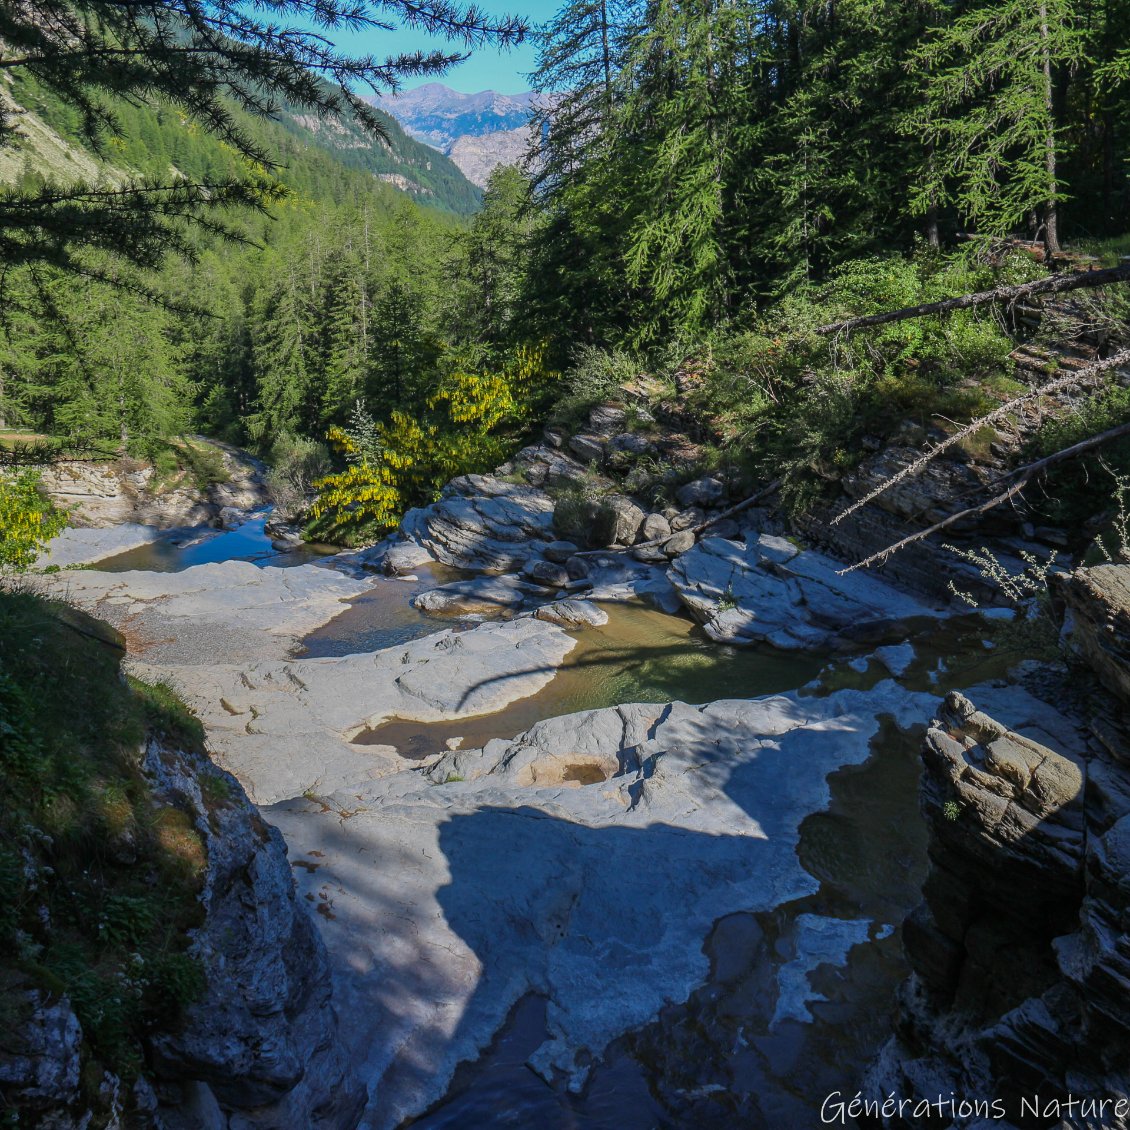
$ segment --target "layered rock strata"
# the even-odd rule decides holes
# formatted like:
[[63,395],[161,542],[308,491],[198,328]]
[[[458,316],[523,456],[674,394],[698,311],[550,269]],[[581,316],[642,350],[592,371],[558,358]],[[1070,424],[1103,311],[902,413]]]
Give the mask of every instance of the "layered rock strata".
[[[870,1074],[866,1093],[929,1099],[956,1097],[972,1102],[1003,1104],[993,1113],[1019,1126],[1130,1125],[1130,941],[1130,753],[1124,719],[1125,696],[1117,707],[1096,700],[1088,726],[1063,724],[1057,735],[1007,728],[958,694],[950,694],[926,738],[920,802],[930,830],[931,871],[923,889],[924,901],[902,928],[913,973],[901,992],[895,1034]],[[1128,566],[1107,566],[1078,572],[1060,585],[1075,616],[1075,644],[1108,688],[1124,696],[1129,682],[1123,662]],[[889,1126],[935,1126],[908,1107]],[[1068,1102],[1089,1102],[1090,1122]]]

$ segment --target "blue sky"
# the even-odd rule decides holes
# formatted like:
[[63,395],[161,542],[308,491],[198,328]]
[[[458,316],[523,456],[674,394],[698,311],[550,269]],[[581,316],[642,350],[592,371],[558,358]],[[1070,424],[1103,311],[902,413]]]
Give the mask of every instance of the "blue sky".
[[[491,89],[505,93],[515,93],[529,89],[529,85],[524,76],[534,67],[534,49],[531,40],[509,51],[480,48],[473,50],[471,58],[436,79],[409,79],[403,87],[409,89],[428,81],[438,81],[454,89],[469,92]],[[380,57],[395,53],[448,47],[444,40],[433,40],[421,32],[402,30],[392,33],[364,33],[340,37],[338,46],[351,51],[371,53]],[[532,25],[545,22],[553,16],[559,5],[559,0],[521,0],[509,5],[503,0],[482,0],[477,6],[491,15],[515,14],[524,17]]]

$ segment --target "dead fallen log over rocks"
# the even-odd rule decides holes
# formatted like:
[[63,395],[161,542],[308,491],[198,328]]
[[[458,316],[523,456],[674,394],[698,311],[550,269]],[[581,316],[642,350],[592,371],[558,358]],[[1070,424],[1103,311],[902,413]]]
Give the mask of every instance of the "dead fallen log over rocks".
[[1130,281],[1130,263],[1118,267],[1083,271],[1065,275],[1052,275],[1021,285],[1000,287],[930,303],[846,319],[817,327],[814,332],[822,336],[853,332],[857,330],[904,320],[997,303],[1014,304],[1040,295],[1066,292],[1083,288],[1093,288],[1120,282]]

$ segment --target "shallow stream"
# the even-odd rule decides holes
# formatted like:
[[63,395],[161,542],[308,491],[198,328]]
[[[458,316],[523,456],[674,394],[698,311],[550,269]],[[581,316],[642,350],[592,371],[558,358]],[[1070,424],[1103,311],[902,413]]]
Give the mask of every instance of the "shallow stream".
[[[737,913],[720,920],[702,944],[711,964],[711,978],[685,1002],[673,1002],[655,1021],[617,1041],[594,1068],[581,1095],[547,1084],[524,1065],[546,1036],[546,1001],[533,993],[520,1000],[490,1047],[476,1062],[462,1064],[445,1098],[411,1124],[429,1128],[530,1127],[546,1130],[650,1130],[654,1127],[796,1127],[819,1124],[819,1103],[830,1090],[857,1088],[859,1072],[889,1034],[895,990],[906,974],[897,926],[918,901],[925,865],[925,830],[917,815],[918,737],[883,726],[867,763],[832,774],[830,807],[803,822],[797,851],[818,886],[814,894],[764,914]],[[748,698],[805,687],[804,694],[821,694],[843,686],[869,686],[890,674],[879,662],[717,646],[686,618],[669,616],[635,603],[607,604],[608,624],[576,632],[577,644],[545,689],[490,716],[433,724],[392,720],[363,735],[360,741],[392,745],[410,762],[438,753],[455,741],[468,748],[520,733],[541,719],[619,703]],[[431,619],[410,606],[411,597],[461,575],[437,565],[421,568],[416,579],[374,578],[368,591],[304,641],[303,657],[335,656],[393,646],[447,628],[467,630],[477,621]],[[236,558],[271,565],[296,565],[322,557],[316,547],[282,554],[269,543],[262,515],[236,530],[180,545],[169,539],[102,561],[99,569],[179,570],[198,563]],[[905,685],[937,692],[996,676],[1006,663],[980,642],[984,626],[957,620],[928,628],[902,678]]]
[[286,567],[312,563],[336,552],[333,547],[306,544],[290,549],[281,550],[275,547],[265,528],[270,511],[262,511],[232,530],[214,530],[203,527],[184,528],[168,531],[155,541],[98,561],[95,566],[99,571],[120,572],[139,570],[157,572],[177,572],[197,565],[234,560],[244,560],[276,567]]

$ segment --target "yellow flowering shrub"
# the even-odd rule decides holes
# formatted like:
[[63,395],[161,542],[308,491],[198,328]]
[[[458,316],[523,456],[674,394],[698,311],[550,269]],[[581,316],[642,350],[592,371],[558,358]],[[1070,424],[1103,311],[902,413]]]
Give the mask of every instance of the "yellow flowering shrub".
[[32,469],[17,473],[0,471],[0,571],[20,571],[32,565],[42,547],[65,527],[67,516],[39,491],[39,474]]
[[384,421],[375,423],[361,404],[356,408],[348,428],[330,427],[326,439],[347,464],[344,470],[326,476],[312,484],[319,492],[312,508],[311,534],[331,538],[363,526],[377,532],[394,529],[407,507],[433,500],[446,482],[461,474],[485,471],[505,459],[522,427],[529,422],[554,375],[544,369],[544,346],[519,346],[501,371],[470,371],[466,368],[452,368],[440,377],[419,419],[397,409]]

